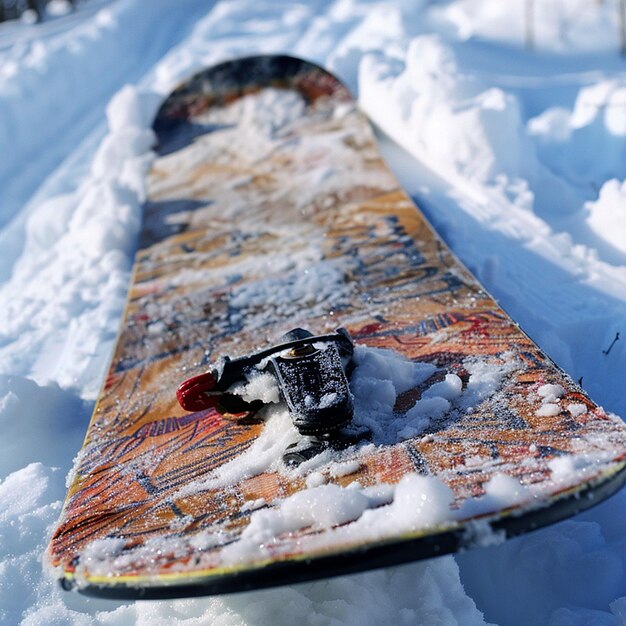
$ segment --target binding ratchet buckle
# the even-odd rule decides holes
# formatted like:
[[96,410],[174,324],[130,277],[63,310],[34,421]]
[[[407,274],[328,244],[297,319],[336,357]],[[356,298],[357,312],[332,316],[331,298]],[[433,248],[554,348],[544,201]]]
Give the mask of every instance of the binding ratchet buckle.
[[294,425],[301,435],[317,438],[326,438],[350,423],[354,409],[346,373],[350,371],[354,346],[349,333],[341,327],[331,334],[314,336],[307,330],[296,328],[283,336],[283,342],[275,346],[253,354],[232,359],[224,355],[211,371],[184,381],[176,391],[180,405],[187,411],[199,411],[213,407],[222,412],[236,414],[258,411],[264,405],[261,400],[246,400],[228,390],[235,384],[248,381],[256,374],[266,372],[273,375],[278,385],[280,393],[288,408]]

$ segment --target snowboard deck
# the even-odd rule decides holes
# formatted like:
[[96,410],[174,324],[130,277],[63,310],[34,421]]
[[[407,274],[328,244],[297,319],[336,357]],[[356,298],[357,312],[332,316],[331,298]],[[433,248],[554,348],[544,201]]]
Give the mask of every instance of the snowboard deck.
[[[620,420],[605,413],[516,326],[439,239],[381,160],[369,123],[339,80],[313,64],[287,56],[258,56],[227,62],[198,73],[169,96],[155,117],[156,152],[127,307],[108,375],[75,466],[65,505],[48,551],[48,562],[64,585],[92,595],[125,598],[159,598],[231,592],[309,580],[436,556],[493,540],[493,532],[510,537],[572,515],[612,494],[626,481],[626,429]],[[294,439],[288,422],[274,415],[231,416],[210,409],[188,414],[177,405],[175,389],[185,379],[203,372],[221,355],[240,356],[275,343],[282,334],[299,325],[318,335],[345,326],[361,350],[386,349],[432,369],[426,379],[391,393],[392,419],[412,425],[361,443],[290,470],[271,451]],[[452,495],[448,516],[416,516],[420,498],[436,510],[433,479]],[[428,390],[448,376],[462,385],[443,402],[436,397],[429,420],[415,422],[414,415],[428,416]],[[389,397],[389,379],[356,402],[357,409]],[[521,487],[518,494],[498,496],[490,486],[504,474]],[[358,496],[356,510],[346,513],[341,503]]]

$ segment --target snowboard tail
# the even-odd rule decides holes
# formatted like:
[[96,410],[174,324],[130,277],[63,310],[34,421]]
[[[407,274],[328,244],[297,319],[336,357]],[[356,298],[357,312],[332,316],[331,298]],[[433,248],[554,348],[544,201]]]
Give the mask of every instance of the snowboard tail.
[[[626,482],[626,427],[594,404],[504,313],[437,236],[381,160],[370,127],[346,88],[326,71],[306,61],[284,56],[257,56],[226,62],[197,74],[168,97],[153,123],[158,142],[127,308],[106,383],[100,395],[47,558],[64,585],[92,595],[126,598],[161,598],[237,591],[315,579],[435,556],[485,542],[485,533],[513,536],[572,515],[609,496]],[[176,404],[176,389],[183,380],[203,374],[221,355],[245,355],[260,350],[297,325],[320,336],[345,326],[356,343],[352,388],[356,422],[370,430],[370,440],[319,455],[293,469],[281,463],[282,452],[299,437],[279,405],[242,417],[219,412],[214,406],[188,414]],[[420,513],[421,499],[431,504]]]

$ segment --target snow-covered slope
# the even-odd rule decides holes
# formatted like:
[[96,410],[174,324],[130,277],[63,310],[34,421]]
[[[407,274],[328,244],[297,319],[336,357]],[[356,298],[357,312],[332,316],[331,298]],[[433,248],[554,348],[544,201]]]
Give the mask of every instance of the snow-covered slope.
[[382,147],[395,172],[451,246],[521,326],[605,408],[626,416],[623,379],[626,361],[626,61],[618,56],[617,1],[566,3],[555,0],[535,0],[535,51],[524,51],[524,2],[520,0],[373,1],[343,0],[288,2],[154,0],[148,5],[137,0],[92,1],[73,15],[42,25],[0,27],[0,468],[0,624],[93,623],[306,623],[551,624],[626,624],[626,496],[624,492],[582,516],[499,546],[396,568],[269,591],[212,598],[129,604],[91,600],[63,592],[42,574],[41,555],[65,493],[64,479],[81,442],[119,325],[139,223],[144,174],[150,162],[150,120],[160,100],[180,79],[203,66],[241,54],[278,51],[303,56],[329,67],[349,85],[380,130]]

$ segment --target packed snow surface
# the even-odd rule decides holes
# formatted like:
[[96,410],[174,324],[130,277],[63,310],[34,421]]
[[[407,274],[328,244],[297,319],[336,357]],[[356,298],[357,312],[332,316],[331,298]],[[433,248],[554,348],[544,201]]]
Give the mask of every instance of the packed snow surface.
[[[154,0],[149,6],[137,0],[89,0],[75,12],[41,25],[24,23],[0,25],[0,426],[0,624],[275,623],[598,624],[626,624],[626,496],[624,492],[583,515],[500,545],[396,568],[274,590],[213,598],[131,603],[92,600],[63,592],[42,573],[41,556],[65,494],[65,476],[79,447],[112,349],[122,311],[138,229],[151,141],[150,120],[161,98],[190,73],[218,61],[254,52],[284,52],[306,57],[339,74],[380,129],[382,150],[398,176],[457,254],[528,334],[606,409],[626,416],[622,381],[626,355],[626,61],[618,55],[617,0],[577,2],[534,0],[534,50],[524,49],[526,4],[521,0],[423,0],[419,2],[339,0],[262,3],[247,1]],[[306,496],[334,506],[327,522],[360,514],[358,523],[368,524],[371,500],[391,495],[355,492],[339,500],[319,472],[308,475]],[[469,400],[451,374],[417,404],[408,427],[419,433],[426,415]],[[257,502],[248,538],[257,545],[265,524],[288,524],[307,512],[306,503],[284,501],[279,522]],[[437,516],[448,496],[435,484],[397,485],[392,505],[421,492],[433,504],[427,511],[411,504],[416,514]],[[564,409],[579,416],[585,406],[573,403],[563,407],[559,388],[540,388],[541,413]],[[499,501],[526,497],[505,476],[489,486],[487,496]],[[375,396],[383,413],[391,388],[365,364],[361,374],[381,386]],[[476,398],[496,382],[490,372],[474,371]],[[556,477],[582,470],[568,459],[556,459],[552,468]],[[412,369],[388,379],[396,390],[409,378],[428,374]],[[379,436],[412,436],[393,425],[391,414]],[[354,468],[337,461],[334,476],[348,475]],[[495,543],[476,527],[476,542]],[[293,287],[307,291],[317,286],[305,283]]]

